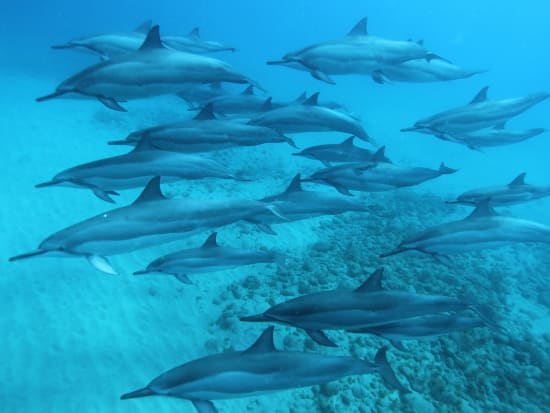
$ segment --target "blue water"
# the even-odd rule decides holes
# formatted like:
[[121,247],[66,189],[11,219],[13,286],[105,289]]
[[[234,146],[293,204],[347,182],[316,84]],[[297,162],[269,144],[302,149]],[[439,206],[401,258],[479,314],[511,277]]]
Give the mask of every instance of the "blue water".
[[[426,1],[300,1],[256,2],[240,1],[167,2],[97,1],[88,3],[59,1],[4,4],[0,37],[0,124],[3,172],[0,217],[4,225],[0,285],[0,346],[0,412],[99,412],[194,411],[187,401],[159,398],[120,402],[119,395],[140,387],[165,370],[192,359],[225,350],[244,349],[253,342],[264,326],[239,324],[237,316],[265,310],[268,304],[307,292],[359,284],[375,266],[386,265],[391,287],[429,293],[461,295],[492,306],[509,332],[504,338],[488,331],[463,332],[429,342],[409,342],[409,354],[390,350],[390,362],[415,393],[406,397],[386,388],[376,376],[344,378],[333,387],[324,386],[215,403],[221,412],[439,411],[444,412],[549,411],[550,361],[549,285],[546,273],[550,259],[548,245],[520,246],[459,256],[450,267],[421,256],[382,260],[377,256],[409,234],[431,225],[467,215],[468,208],[445,208],[442,201],[474,187],[505,184],[524,171],[529,182],[547,185],[550,174],[548,133],[516,145],[478,152],[424,135],[399,133],[400,129],[438,111],[467,103],[484,85],[489,85],[489,97],[497,99],[549,91],[550,58],[547,47],[549,6],[544,1],[502,2],[497,0],[449,2]],[[135,129],[189,114],[184,104],[173,96],[126,103],[129,113],[113,113],[95,101],[57,100],[37,104],[33,98],[52,92],[59,82],[97,59],[77,52],[50,50],[50,46],[86,34],[129,30],[149,17],[167,34],[185,34],[198,25],[204,38],[218,40],[238,48],[238,52],[217,55],[262,84],[273,95],[284,101],[306,90],[343,103],[361,116],[367,132],[385,145],[394,162],[435,168],[443,161],[460,172],[406,190],[361,196],[374,209],[364,216],[356,213],[279,225],[275,238],[242,223],[220,230],[220,244],[253,248],[263,246],[289,255],[286,272],[267,265],[229,271],[198,277],[194,286],[185,286],[166,278],[136,279],[129,274],[165,252],[200,245],[207,233],[177,243],[113,257],[112,262],[124,274],[114,278],[99,273],[83,260],[54,258],[7,263],[8,257],[33,249],[51,232],[111,208],[86,191],[60,188],[38,190],[32,187],[70,166],[122,152],[104,144],[109,140],[122,138]],[[326,85],[297,70],[266,66],[265,62],[312,43],[342,36],[363,16],[368,16],[369,33],[393,39],[424,39],[426,47],[468,69],[489,69],[486,74],[452,82],[378,85],[366,76],[336,76],[337,86]],[[169,187],[171,193],[194,198],[241,197],[256,199],[282,191],[296,172],[313,172],[319,165],[291,157],[292,150],[285,146],[268,145],[219,156],[255,178],[250,184],[209,182]],[[371,360],[383,340],[336,335],[344,344],[338,350],[319,349],[293,328],[278,327],[276,339],[279,348],[351,355]],[[503,209],[506,213],[550,225],[549,199]],[[547,101],[509,122],[516,128],[550,127]],[[300,148],[318,142],[340,142],[342,134],[295,135]],[[117,205],[130,204],[140,191],[125,191]],[[259,281],[259,287],[251,288],[250,276]]]

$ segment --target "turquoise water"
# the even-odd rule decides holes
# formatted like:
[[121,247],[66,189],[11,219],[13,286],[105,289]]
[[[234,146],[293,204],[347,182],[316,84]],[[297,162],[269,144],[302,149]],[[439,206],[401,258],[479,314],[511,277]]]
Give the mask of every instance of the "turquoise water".
[[[550,260],[547,244],[518,245],[454,256],[450,263],[414,254],[383,259],[378,256],[394,247],[406,236],[432,225],[467,216],[469,208],[444,205],[443,201],[473,187],[503,184],[525,171],[529,182],[548,185],[548,133],[516,145],[478,152],[425,135],[399,133],[400,129],[436,112],[467,103],[486,84],[491,98],[498,99],[548,91],[548,6],[540,0],[515,3],[462,1],[458,3],[345,1],[337,3],[287,0],[281,2],[213,1],[183,5],[178,2],[92,2],[32,2],[4,6],[0,60],[3,203],[0,210],[5,229],[2,244],[1,278],[2,338],[0,412],[100,412],[193,411],[190,402],[159,397],[120,402],[119,395],[143,386],[153,377],[181,363],[213,353],[247,348],[266,326],[240,323],[237,317],[264,311],[270,304],[314,291],[359,285],[374,268],[384,264],[388,288],[464,297],[490,306],[507,333],[499,335],[486,328],[453,334],[428,341],[408,341],[405,353],[390,348],[389,359],[399,377],[414,393],[406,396],[386,387],[376,375],[352,376],[330,384],[255,397],[215,402],[220,412],[330,412],[334,411],[543,412],[550,410],[550,362],[549,285],[545,272]],[[236,46],[239,52],[217,55],[262,84],[275,97],[288,101],[303,91],[321,91],[321,97],[342,102],[360,116],[366,131],[387,147],[387,154],[395,163],[436,168],[441,161],[460,171],[409,189],[356,195],[368,205],[368,211],[275,225],[278,236],[267,235],[242,222],[219,229],[220,245],[274,250],[287,256],[285,267],[267,264],[194,276],[191,287],[164,276],[132,277],[131,273],[164,253],[201,245],[207,232],[169,244],[115,256],[110,259],[121,275],[112,277],[97,272],[83,259],[50,258],[7,263],[9,257],[35,248],[42,239],[61,228],[112,208],[86,190],[32,187],[71,166],[124,152],[105,143],[139,128],[190,116],[185,104],[174,95],[125,103],[128,113],[112,112],[95,101],[61,99],[37,104],[34,98],[51,92],[61,80],[97,60],[77,52],[50,50],[50,46],[84,34],[129,30],[148,17],[161,26],[162,33],[183,34],[198,25],[204,37]],[[264,65],[291,50],[347,33],[361,16],[368,16],[370,33],[393,39],[424,39],[426,46],[465,68],[489,70],[486,74],[452,82],[378,85],[367,76],[336,76],[336,87],[317,81],[304,72]],[[294,150],[286,145],[266,145],[215,154],[216,158],[253,179],[249,182],[207,180],[167,185],[162,189],[170,195],[200,199],[242,197],[256,200],[282,191],[296,173],[310,174],[321,166],[315,162],[290,156]],[[339,349],[323,349],[293,327],[277,326],[275,339],[279,349],[346,355],[372,360],[377,349],[387,342],[376,337],[332,332]],[[548,198],[502,209],[504,213],[550,225]],[[509,122],[516,128],[549,127],[547,113],[550,104],[546,101]],[[345,134],[313,133],[293,136],[300,147],[343,140]],[[140,190],[128,190],[116,200],[119,207],[135,200]],[[332,190],[307,184],[309,189]]]

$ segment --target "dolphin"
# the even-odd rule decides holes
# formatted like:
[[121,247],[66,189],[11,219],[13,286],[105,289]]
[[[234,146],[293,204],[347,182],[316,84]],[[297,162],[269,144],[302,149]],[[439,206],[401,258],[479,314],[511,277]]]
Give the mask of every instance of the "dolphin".
[[260,263],[272,263],[276,261],[277,257],[275,253],[271,252],[254,251],[244,249],[224,247],[219,246],[217,242],[217,232],[213,232],[207,239],[201,247],[179,251],[156,259],[147,266],[145,270],[134,272],[134,275],[140,275],[154,273],[161,273],[173,275],[177,279],[186,284],[191,284],[188,274],[206,273],[215,271]]
[[142,139],[147,138],[152,146],[165,150],[189,153],[204,152],[246,146],[253,146],[271,143],[287,143],[293,147],[297,147],[292,139],[273,129],[266,127],[219,119],[214,115],[212,104],[207,104],[200,113],[190,120],[166,124],[136,131],[128,135],[125,139],[108,142],[113,145],[137,145]]
[[516,116],[524,112],[533,106],[541,102],[550,97],[550,93],[537,93],[522,97],[497,100],[488,100],[487,95],[488,85],[479,91],[469,104],[445,111],[423,119],[416,122],[413,127],[406,128],[400,130],[403,132],[413,131],[421,133],[431,134],[441,139],[446,140],[455,141],[454,135],[471,132],[499,125],[511,118]]
[[127,252],[180,239],[182,235],[190,236],[200,232],[223,226],[252,217],[266,209],[277,213],[275,206],[263,202],[240,199],[208,200],[168,199],[162,193],[160,187],[160,177],[154,177],[147,185],[135,202],[131,205],[111,210],[68,227],[49,236],[40,244],[37,250],[10,258],[10,262],[42,255],[58,255],[78,257],[85,257],[97,269],[112,275],[117,273],[107,260],[106,256]]
[[[243,115],[252,114],[264,110],[266,103],[266,98],[259,96],[254,93],[254,87],[250,84],[246,89],[239,94],[227,94],[219,96],[216,96],[208,100],[205,104],[212,104],[214,112],[223,115],[236,114]],[[270,98],[269,105],[273,104]],[[190,110],[195,110],[196,108],[191,107]]]
[[439,169],[432,169],[420,167],[411,167],[399,166],[388,163],[380,163],[364,162],[339,165],[323,169],[314,173],[311,177],[305,180],[332,186],[344,195],[351,195],[350,190],[367,191],[383,191],[416,185],[443,175],[456,173],[457,170],[448,167],[441,163]]
[[250,79],[234,70],[230,65],[220,60],[199,55],[168,49],[161,42],[159,32],[159,26],[154,26],[150,31],[141,46],[137,51],[100,62],[85,69],[62,82],[54,93],[35,99],[39,102],[62,96],[75,94],[97,99],[112,110],[126,111],[118,102],[123,101],[167,94],[176,93],[181,90],[189,83],[205,83],[224,82],[257,84]]
[[354,145],[354,135],[337,144],[330,144],[314,146],[304,149],[300,152],[292,154],[298,156],[320,161],[327,167],[331,166],[330,162],[371,162],[376,163],[381,162],[392,163],[390,159],[385,156],[385,146],[381,147],[377,151],[373,151],[359,147]]
[[513,205],[542,198],[550,195],[550,185],[537,186],[525,183],[525,179],[526,173],[524,172],[515,177],[509,184],[503,186],[487,187],[471,190],[459,195],[455,201],[447,201],[447,203],[455,203],[467,205],[477,205],[486,199],[490,199],[491,205],[496,206]]
[[419,59],[431,60],[441,58],[425,49],[423,45],[415,42],[390,40],[367,34],[367,17],[361,19],[347,35],[343,38],[311,45],[297,51],[286,54],[280,61],[267,61],[267,65],[281,65],[309,72],[315,78],[330,84],[336,84],[330,75],[360,74],[369,75],[378,70],[382,70],[388,66],[399,64],[410,60]]
[[360,287],[355,290],[338,289],[304,295],[272,306],[266,311],[257,315],[242,317],[240,321],[251,322],[275,322],[293,326],[304,330],[317,343],[324,346],[336,347],[335,343],[326,336],[323,330],[356,330],[429,314],[436,314],[471,309],[477,312],[481,311],[476,306],[452,297],[411,293],[404,291],[391,291],[382,289],[381,282],[384,268],[377,268]]
[[198,27],[194,27],[187,36],[162,36],[162,42],[166,47],[181,51],[200,54],[206,53],[229,51],[234,52],[238,49],[228,46],[216,41],[207,41],[202,39],[200,35],[200,31]]
[[252,118],[248,123],[254,125],[270,127],[282,133],[292,133],[326,131],[339,131],[354,135],[360,139],[375,145],[375,143],[368,135],[358,120],[347,114],[342,112],[324,107],[318,105],[318,101],[319,91],[300,104],[277,108],[258,115]]
[[123,33],[111,33],[92,35],[82,37],[72,40],[65,44],[51,46],[54,49],[69,49],[87,52],[95,55],[99,55],[103,60],[119,56],[138,50],[143,43],[147,34],[151,29],[151,20],[147,20],[141,24],[131,32]]
[[37,188],[52,186],[67,186],[91,189],[97,197],[105,201],[115,203],[110,195],[117,195],[117,190],[139,187],[143,187],[152,177],[159,176],[166,180],[214,178],[244,180],[228,172],[226,167],[215,160],[199,156],[173,152],[157,149],[150,144],[149,137],[141,140],[133,150],[126,154],[94,161],[67,169],[59,173],[50,181],[36,185]]
[[363,212],[367,210],[366,205],[362,202],[356,199],[329,192],[313,191],[307,191],[302,188],[300,174],[297,174],[293,179],[287,189],[282,193],[264,198],[260,201],[270,204],[276,205],[277,209],[285,219],[277,218],[273,219],[269,214],[258,214],[246,220],[256,225],[263,232],[274,235],[277,233],[269,225],[291,221],[296,221],[326,215],[335,215],[350,211],[358,211]]
[[503,146],[518,143],[547,132],[547,129],[541,128],[535,128],[524,130],[512,130],[504,129],[504,122],[492,128],[471,133],[447,135],[442,138],[459,144],[464,145],[473,150],[481,150],[481,148],[490,147]]
[[181,90],[176,95],[185,100],[189,106],[198,106],[196,105],[204,106],[210,99],[227,94],[230,92],[223,88],[220,82],[205,84],[197,84],[189,83]]
[[466,219],[441,224],[430,228],[403,240],[396,249],[380,256],[385,257],[408,251],[418,251],[436,256],[475,251],[509,245],[513,243],[526,243],[533,242],[550,243],[550,227],[536,222],[516,218],[497,215],[490,205],[491,199],[486,199],[479,203],[474,211]]
[[377,352],[374,363],[347,356],[332,356],[301,352],[289,352],[276,349],[273,338],[273,327],[268,327],[253,345],[243,351],[227,352],[200,358],[176,367],[155,378],[144,388],[122,395],[120,399],[126,399],[158,395],[186,399],[192,402],[198,413],[216,413],[217,410],[211,400],[216,400],[254,396],[270,392],[322,384],[352,375],[379,373],[387,385],[406,393],[410,391],[399,382],[387,360],[385,347]]

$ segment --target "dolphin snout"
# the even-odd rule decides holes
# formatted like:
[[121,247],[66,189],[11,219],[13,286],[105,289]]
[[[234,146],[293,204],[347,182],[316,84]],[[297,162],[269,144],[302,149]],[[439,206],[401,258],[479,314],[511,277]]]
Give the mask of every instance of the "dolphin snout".
[[404,128],[399,131],[404,132],[416,131],[420,129],[419,128],[418,126],[411,126],[413,127]]
[[240,317],[240,321],[249,322],[261,322],[270,321],[270,319],[263,314],[258,314],[256,315],[250,316]]
[[153,391],[146,387],[146,388],[141,389],[128,393],[125,394],[121,396],[121,400],[123,400],[133,398],[144,397],[156,394]]

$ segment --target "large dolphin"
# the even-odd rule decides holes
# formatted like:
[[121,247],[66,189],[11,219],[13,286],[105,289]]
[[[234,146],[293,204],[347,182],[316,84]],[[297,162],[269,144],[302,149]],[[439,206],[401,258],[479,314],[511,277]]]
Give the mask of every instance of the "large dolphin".
[[456,134],[452,135],[448,134],[441,137],[442,139],[464,145],[473,150],[481,150],[481,148],[503,146],[518,143],[532,138],[548,131],[547,129],[541,128],[535,128],[523,130],[509,130],[504,128],[504,122],[491,129],[485,129],[470,133]]
[[445,111],[423,119],[416,122],[413,127],[402,129],[403,132],[413,131],[421,133],[431,134],[441,139],[454,141],[453,135],[471,132],[499,125],[511,118],[520,114],[539,103],[550,97],[550,93],[537,93],[522,97],[497,100],[487,100],[487,93],[488,87],[486,86],[479,91],[469,104]]
[[292,146],[297,147],[292,139],[271,128],[215,118],[212,104],[207,104],[200,113],[190,120],[166,124],[136,131],[130,134],[123,140],[112,141],[108,144],[136,145],[144,138],[148,139],[151,145],[159,149],[189,153],[205,152],[244,146],[253,146],[271,143],[287,143]]
[[471,304],[452,297],[420,294],[403,291],[391,291],[382,289],[381,282],[384,268],[379,268],[371,274],[367,280],[356,290],[339,289],[304,295],[272,306],[264,312],[257,315],[242,317],[240,321],[257,322],[275,322],[293,326],[304,330],[315,341],[321,345],[334,347],[336,346],[325,334],[322,330],[355,330],[424,315],[451,312],[469,309],[479,312],[479,309]]
[[126,399],[158,395],[186,399],[192,402],[198,413],[216,413],[217,410],[211,400],[217,400],[253,396],[265,393],[322,384],[352,375],[379,373],[388,385],[405,393],[409,391],[399,382],[386,358],[386,347],[377,352],[374,363],[351,357],[322,355],[302,352],[289,352],[277,350],[273,338],[273,327],[268,327],[254,344],[244,351],[228,352],[200,358],[176,367],[158,376],[143,388],[123,395],[120,399]]
[[254,125],[270,127],[282,133],[292,133],[326,131],[338,131],[347,133],[356,136],[360,139],[374,144],[373,140],[369,137],[359,121],[353,117],[343,112],[318,105],[318,99],[319,93],[317,92],[302,103],[274,109],[258,115],[250,120],[249,124]]
[[287,189],[282,193],[264,198],[260,201],[271,204],[276,205],[277,209],[284,217],[284,219],[276,217],[274,219],[268,214],[261,213],[247,220],[249,222],[256,224],[260,230],[270,234],[276,234],[270,225],[280,223],[291,221],[296,221],[320,216],[340,214],[349,211],[366,211],[367,209],[365,204],[359,200],[331,192],[323,191],[311,191],[302,189],[300,174],[298,174],[293,179]]
[[191,282],[188,277],[189,274],[205,273],[243,266],[251,265],[259,263],[274,263],[277,259],[277,255],[269,251],[256,251],[237,248],[223,247],[217,244],[217,232],[213,232],[207,239],[201,247],[184,250],[169,254],[156,259],[147,266],[145,270],[134,272],[134,275],[139,275],[155,273],[160,273],[172,275],[180,281],[186,284],[190,284]]
[[168,47],[173,49],[191,53],[199,53],[197,54],[205,53],[229,51],[234,52],[238,49],[228,46],[216,41],[208,41],[201,38],[199,28],[196,27],[191,30],[187,36],[163,36],[162,39],[163,44]]
[[490,199],[491,205],[496,206],[510,205],[517,204],[542,198],[550,195],[550,185],[545,185],[539,186],[525,183],[525,179],[526,173],[521,173],[508,184],[503,186],[485,187],[476,189],[465,192],[457,197],[455,201],[448,201],[448,203],[455,203],[469,205],[476,205],[485,200]]
[[475,251],[488,248],[495,248],[516,243],[528,243],[533,242],[550,243],[550,227],[536,222],[516,218],[497,215],[490,205],[490,198],[480,202],[472,213],[465,219],[437,225],[410,237],[401,242],[395,250],[380,255],[386,257],[408,251],[418,251],[436,256]]
[[320,161],[327,167],[331,167],[331,162],[375,162],[373,163],[381,162],[392,163],[385,155],[385,146],[381,147],[377,151],[373,151],[359,147],[354,145],[354,135],[337,144],[331,144],[319,145],[306,148],[297,153],[293,153],[294,156],[298,156]]
[[133,150],[126,154],[98,160],[73,167],[59,173],[50,181],[36,185],[37,188],[52,186],[65,186],[91,189],[99,198],[108,202],[115,203],[110,195],[117,195],[117,190],[139,187],[143,187],[153,177],[160,176],[165,180],[214,178],[244,180],[232,174],[227,168],[213,159],[192,155],[156,149],[149,143],[149,137],[141,140]]
[[440,57],[428,51],[420,44],[416,42],[391,40],[367,34],[367,18],[362,18],[344,38],[334,40],[311,45],[297,51],[286,54],[281,60],[266,62],[271,65],[281,65],[307,71],[315,78],[331,84],[336,84],[330,75],[360,74],[369,75],[378,70],[383,70],[388,66],[402,63],[410,60],[419,59],[431,60]]
[[309,181],[332,186],[340,192],[346,195],[351,195],[350,190],[365,191],[383,191],[416,185],[443,175],[455,173],[457,170],[447,167],[442,162],[438,169],[432,169],[420,167],[411,167],[399,166],[388,163],[377,163],[368,162],[364,163],[357,163],[345,164],[326,168],[316,172],[309,178],[303,181]]
[[90,263],[99,270],[111,274],[117,274],[105,256],[133,251],[142,248],[176,240],[184,236],[190,236],[202,231],[209,230],[252,217],[266,209],[276,212],[275,207],[264,202],[240,199],[208,200],[168,199],[162,193],[160,187],[160,177],[155,177],[148,184],[134,203],[128,206],[111,210],[68,227],[49,236],[40,244],[37,250],[10,258],[13,261],[43,255],[60,255],[87,258]]
[[212,83],[216,82],[249,83],[253,84],[254,82],[236,71],[228,64],[220,60],[195,54],[178,51],[166,48],[161,42],[159,34],[159,26],[154,26],[149,33],[141,46],[137,51],[110,59],[91,66],[62,82],[52,94],[38,98],[38,102],[66,95],[76,94],[97,99],[108,107],[115,110],[124,111],[118,102],[123,101],[167,94],[176,93],[184,88],[187,83]]

